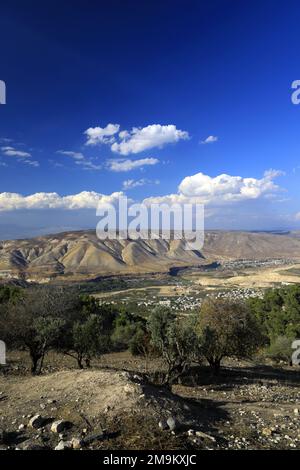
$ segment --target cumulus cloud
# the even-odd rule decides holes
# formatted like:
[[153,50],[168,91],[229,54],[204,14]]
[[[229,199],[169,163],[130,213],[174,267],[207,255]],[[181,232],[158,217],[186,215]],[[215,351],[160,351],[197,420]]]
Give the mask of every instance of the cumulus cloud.
[[109,160],[107,163],[108,169],[115,172],[125,172],[129,171],[149,165],[155,165],[160,162],[159,161],[158,159],[150,157],[151,158],[146,158],[137,160],[123,159],[113,160]]
[[87,137],[86,145],[90,145],[93,146],[99,144],[104,144],[113,143],[115,139],[114,136],[119,132],[120,126],[119,124],[110,124],[103,128],[101,127],[91,127],[87,129],[84,133]]
[[0,211],[4,212],[7,211],[30,209],[59,209],[68,210],[91,209],[96,209],[100,203],[106,204],[109,203],[114,205],[123,194],[122,192],[115,192],[110,195],[105,195],[92,191],[84,191],[74,195],[61,196],[57,193],[48,193],[42,192],[26,196],[16,193],[10,193],[6,192],[0,193]]
[[23,158],[27,158],[31,157],[31,154],[28,152],[19,150],[11,146],[5,146],[1,147],[1,149],[2,152],[5,156]]
[[218,141],[218,137],[216,136],[211,135],[209,136],[205,139],[201,141],[201,144],[206,144],[213,143],[217,141]]
[[92,127],[86,130],[84,133],[87,137],[86,145],[109,144],[113,152],[126,156],[130,154],[136,154],[155,147],[162,147],[167,144],[175,143],[180,140],[184,140],[189,138],[188,132],[177,129],[175,125],[172,124],[168,125],[154,124],[143,127],[133,127],[130,131],[126,130],[120,131],[120,124],[109,124],[105,127]]
[[144,178],[138,180],[130,179],[123,181],[123,188],[124,190],[128,190],[133,189],[137,187],[141,187],[147,185],[156,185],[160,184],[160,181],[158,180],[151,180]]
[[177,141],[190,138],[188,132],[177,129],[175,125],[168,125],[152,124],[154,125],[149,125],[143,128],[134,127],[129,133],[123,134],[120,143],[116,142],[112,144],[111,149],[114,152],[124,155],[135,154],[156,147],[161,147],[166,144],[179,142]]
[[272,181],[283,173],[275,170],[268,170],[261,179],[240,177],[223,174],[213,177],[200,173],[190,176],[184,178],[179,185],[177,194],[173,194],[147,199],[147,203],[155,202],[160,203],[180,203],[197,202],[208,205],[218,205],[222,206],[229,204],[251,200],[256,200],[262,198],[270,198],[283,190]]

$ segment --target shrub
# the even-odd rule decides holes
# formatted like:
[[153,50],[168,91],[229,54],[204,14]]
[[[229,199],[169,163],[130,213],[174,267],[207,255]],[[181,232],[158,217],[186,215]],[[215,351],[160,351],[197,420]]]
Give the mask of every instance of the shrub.
[[126,311],[121,311],[117,317],[115,323],[115,328],[112,336],[112,340],[116,349],[119,350],[129,349],[133,355],[147,355],[149,351],[149,335],[146,326],[146,320],[138,315],[134,315]]
[[258,323],[248,307],[243,303],[220,299],[214,299],[210,298],[204,302],[201,308],[197,324],[196,329],[201,345],[201,352],[206,359],[215,374],[219,374],[222,358],[233,356],[241,358],[249,358],[262,342],[263,338]]
[[291,346],[294,338],[283,336],[278,336],[269,346],[265,351],[265,355],[276,362],[285,361],[283,362],[289,363],[291,362],[291,358],[293,350]]
[[268,290],[262,299],[257,298],[249,300],[249,304],[252,311],[256,316],[264,332],[268,337],[271,344],[280,336],[293,337],[300,337],[300,286],[298,285],[278,289]]

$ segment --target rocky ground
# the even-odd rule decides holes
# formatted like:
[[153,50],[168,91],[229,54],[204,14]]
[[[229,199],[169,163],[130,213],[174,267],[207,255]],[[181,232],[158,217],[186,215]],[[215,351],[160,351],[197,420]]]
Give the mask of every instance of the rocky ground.
[[152,372],[157,369],[158,363],[148,364],[125,353],[107,355],[90,370],[76,370],[67,362],[63,362],[61,357],[49,358],[44,375],[35,378],[28,374],[26,361],[21,368],[14,359],[8,369],[0,372],[0,449],[7,449],[144,449],[300,449],[300,371],[291,367],[282,368],[248,363],[228,362],[219,378],[212,378],[207,368],[195,368],[192,374],[173,387],[172,392],[151,384],[146,380],[145,369]]

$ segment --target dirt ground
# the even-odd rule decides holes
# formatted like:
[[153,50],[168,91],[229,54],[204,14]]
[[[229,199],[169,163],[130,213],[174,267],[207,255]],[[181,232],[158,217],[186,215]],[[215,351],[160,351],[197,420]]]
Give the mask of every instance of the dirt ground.
[[[145,377],[145,372],[153,372],[162,369],[159,361],[148,363],[127,353],[117,353],[106,355],[92,364],[92,369],[81,371],[76,369],[72,359],[53,354],[47,358],[44,375],[33,377],[28,372],[29,361],[25,353],[15,352],[8,357],[9,367],[0,371],[0,429],[6,436],[1,448],[21,448],[26,444],[34,442],[44,448],[54,449],[60,439],[83,438],[88,434],[106,430],[105,439],[97,439],[89,444],[87,448],[118,449],[300,449],[300,369],[293,367],[278,367],[233,361],[226,363],[219,378],[213,378],[207,367],[195,367],[190,375],[182,379],[182,383],[173,386],[172,392],[150,384]],[[63,437],[55,435],[50,431],[51,422],[61,418],[73,424]],[[37,413],[45,417],[46,423],[41,430],[33,430],[28,427],[29,418]],[[172,416],[179,425],[174,433],[160,429],[158,422]]]

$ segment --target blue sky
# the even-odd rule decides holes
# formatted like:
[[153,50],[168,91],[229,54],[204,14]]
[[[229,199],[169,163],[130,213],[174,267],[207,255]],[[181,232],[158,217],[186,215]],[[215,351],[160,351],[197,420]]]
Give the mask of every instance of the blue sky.
[[291,103],[291,83],[300,77],[300,61],[297,49],[300,38],[300,4],[295,1],[184,0],[144,1],[29,1],[3,0],[1,4],[0,31],[1,54],[0,79],[6,82],[7,101],[0,109],[0,238],[31,235],[70,228],[95,227],[97,220],[94,206],[95,192],[101,198],[122,191],[136,201],[159,197],[163,200],[182,201],[196,197],[207,205],[207,227],[231,229],[300,229],[299,181],[300,169],[299,147],[300,107]]

